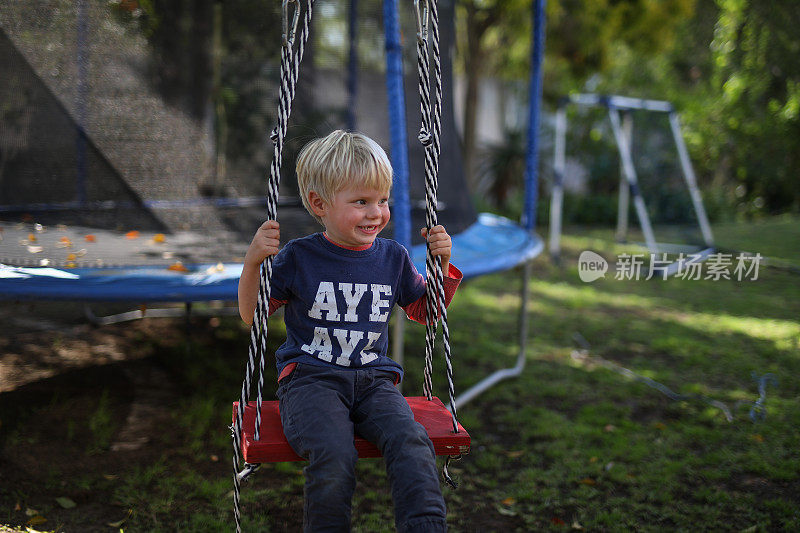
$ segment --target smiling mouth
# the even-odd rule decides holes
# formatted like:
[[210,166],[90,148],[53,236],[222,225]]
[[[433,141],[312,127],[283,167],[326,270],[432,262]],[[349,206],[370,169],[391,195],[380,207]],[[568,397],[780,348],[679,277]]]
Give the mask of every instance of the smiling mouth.
[[367,233],[372,232],[376,230],[378,226],[373,225],[371,226],[359,226],[359,227],[362,231],[369,232]]

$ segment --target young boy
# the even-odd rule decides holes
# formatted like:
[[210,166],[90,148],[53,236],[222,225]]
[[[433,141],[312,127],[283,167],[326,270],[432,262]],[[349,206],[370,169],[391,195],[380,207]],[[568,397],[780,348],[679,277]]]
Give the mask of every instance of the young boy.
[[[267,256],[274,255],[269,313],[284,305],[287,340],[276,352],[281,420],[285,434],[294,451],[310,461],[305,469],[304,531],[349,531],[357,454],[353,443],[354,432],[377,445],[384,456],[394,503],[396,528],[402,532],[446,532],[446,511],[438,480],[433,445],[395,385],[402,379],[403,368],[387,356],[389,315],[395,303],[401,306],[410,318],[425,323],[425,280],[416,270],[406,250],[394,241],[377,237],[390,220],[388,201],[393,169],[384,151],[372,140],[361,134],[336,131],[305,146],[298,159],[297,176],[304,206],[324,227],[326,231],[291,241],[279,251],[279,223],[267,221],[257,231],[248,250],[238,288],[240,314],[246,323],[252,323],[257,299],[260,265]],[[461,279],[461,272],[450,264],[451,239],[441,225],[421,232],[442,262],[447,306]]]

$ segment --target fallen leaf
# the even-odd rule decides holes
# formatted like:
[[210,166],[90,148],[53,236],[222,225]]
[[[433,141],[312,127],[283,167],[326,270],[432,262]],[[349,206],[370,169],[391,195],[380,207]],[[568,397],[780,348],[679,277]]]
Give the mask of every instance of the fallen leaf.
[[551,520],[552,523],[557,526],[564,526],[567,524],[563,520],[558,517],[552,517]]
[[33,233],[29,233],[28,237],[28,241],[31,242],[36,242],[37,240],[37,238],[35,234]]
[[71,253],[67,255],[66,260],[69,261],[74,261],[78,258],[77,257],[74,253]]
[[183,272],[189,272],[189,269],[185,267],[182,263],[182,262],[178,261],[168,267],[168,270],[172,271]]
[[662,430],[666,429],[666,425],[660,421],[653,426],[657,429]]
[[167,240],[166,239],[165,235],[163,233],[159,233],[154,235],[153,240],[156,243],[163,243]]
[[117,475],[109,474],[103,474],[103,478],[110,481],[116,480],[118,477]]
[[219,459],[218,455],[214,454],[213,454],[211,455],[210,456],[210,460],[213,462],[218,462],[219,460]]
[[510,458],[517,458],[523,455],[524,454],[524,450],[518,450],[514,451],[509,451],[504,453]]
[[615,431],[616,427],[614,425],[610,424],[609,424],[604,427],[604,431],[607,432],[611,432]]
[[63,508],[66,509],[71,509],[76,507],[76,503],[74,501],[67,497],[59,497],[55,498],[56,502]]
[[134,230],[126,233],[125,236],[126,238],[131,240],[139,238],[141,232]]
[[39,511],[31,508],[26,508],[26,516],[30,517],[35,516],[40,514]]
[[91,243],[95,243],[96,241],[96,239],[95,235],[89,234],[84,236],[85,241]]
[[590,486],[596,485],[596,481],[594,479],[590,478],[585,478],[580,481],[581,485],[582,484]]
[[502,504],[506,506],[510,506],[515,504],[516,503],[516,499],[512,497],[509,497],[501,501]]
[[758,434],[753,434],[752,436],[751,434],[751,439],[755,441],[755,442],[762,443],[764,442],[764,438],[762,435]]
[[107,523],[108,526],[114,528],[120,528],[127,520],[131,516],[132,512],[132,509],[129,509],[126,516],[121,520],[117,522],[113,522]]
[[47,520],[46,518],[40,515],[35,515],[26,522],[30,525],[40,525],[48,521]]
[[21,511],[21,506],[19,502],[20,501],[17,501],[14,510],[16,512]]
[[503,515],[504,516],[515,516],[517,515],[517,511],[513,509],[507,507],[497,506],[496,508],[499,514]]
[[596,457],[591,457],[590,460],[591,463],[594,463],[598,461],[598,458]]
[[44,249],[42,246],[38,246],[28,245],[27,248],[28,252],[33,254],[37,253],[41,253]]

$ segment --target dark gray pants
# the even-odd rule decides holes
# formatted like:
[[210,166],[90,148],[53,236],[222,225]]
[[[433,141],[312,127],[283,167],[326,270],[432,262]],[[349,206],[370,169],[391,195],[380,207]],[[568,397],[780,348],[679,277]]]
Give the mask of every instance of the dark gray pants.
[[393,373],[374,369],[350,370],[301,364],[279,384],[278,395],[284,433],[295,452],[309,461],[305,474],[304,531],[350,531],[351,501],[355,486],[355,466],[357,455],[353,442],[354,432],[375,444],[383,453],[394,502],[396,528],[401,532],[446,532],[446,511],[439,483],[433,446],[424,428],[415,421],[406,401],[395,386]]

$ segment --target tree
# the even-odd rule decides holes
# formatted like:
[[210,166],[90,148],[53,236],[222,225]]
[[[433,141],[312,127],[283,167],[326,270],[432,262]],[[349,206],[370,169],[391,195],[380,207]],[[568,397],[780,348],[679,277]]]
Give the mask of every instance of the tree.
[[685,129],[684,134],[708,199],[719,211],[734,205],[738,214],[776,213],[800,209],[800,184],[793,173],[800,163],[800,43],[796,30],[800,22],[800,3],[792,0],[777,0],[768,4],[751,0],[697,0],[692,15],[678,23],[673,41],[660,53],[647,55],[618,44],[612,66],[600,76],[599,88],[604,91],[620,91],[672,101],[680,111]]
[[[672,44],[681,21],[691,15],[695,0],[665,0],[658,2],[643,2],[639,0],[551,0],[546,7],[546,26],[544,98],[552,104],[565,93],[581,88],[590,77],[607,71],[613,67],[620,42],[637,54],[652,56],[660,54]],[[474,189],[476,185],[475,170],[479,148],[476,141],[476,120],[481,78],[490,76],[506,79],[527,79],[529,68],[532,18],[530,0],[460,0],[460,64],[467,79],[463,123],[463,154],[468,182]]]

